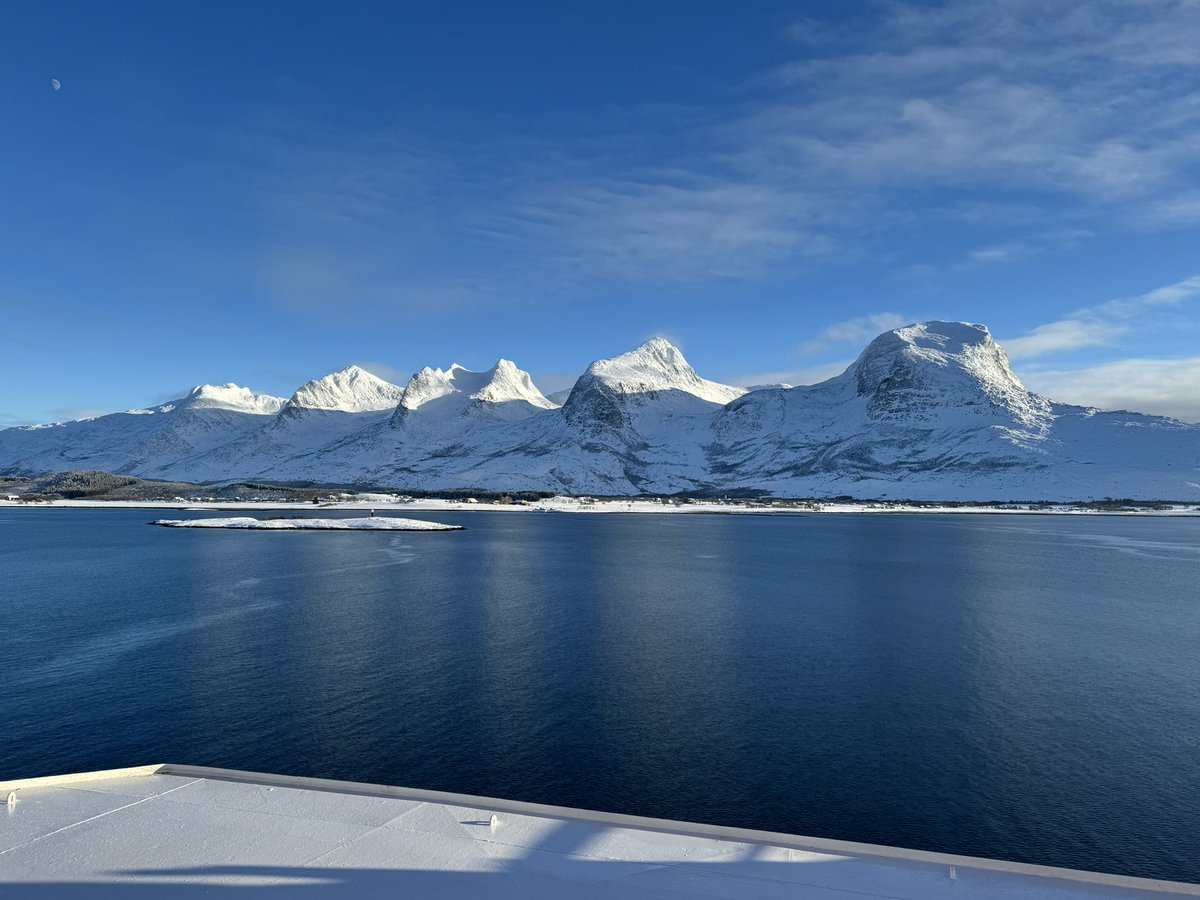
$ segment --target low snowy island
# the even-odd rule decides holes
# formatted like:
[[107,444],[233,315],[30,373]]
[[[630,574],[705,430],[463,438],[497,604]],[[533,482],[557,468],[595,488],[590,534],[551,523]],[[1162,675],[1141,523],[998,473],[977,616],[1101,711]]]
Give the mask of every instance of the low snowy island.
[[180,520],[161,519],[149,523],[165,527],[268,530],[362,530],[385,531],[450,531],[465,530],[463,526],[394,517],[379,517],[332,519],[316,518],[273,518],[261,519],[250,517],[232,517]]

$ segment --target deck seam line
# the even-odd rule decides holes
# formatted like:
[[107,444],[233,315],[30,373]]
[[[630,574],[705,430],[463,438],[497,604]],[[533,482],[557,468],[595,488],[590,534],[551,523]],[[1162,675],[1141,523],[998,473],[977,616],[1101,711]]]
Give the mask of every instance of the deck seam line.
[[301,863],[300,868],[309,867],[335,852],[339,850],[344,849],[380,830],[385,826],[378,825],[370,827],[365,831],[349,840],[341,840],[334,846]]
[[[161,793],[137,799],[132,802],[61,827],[51,832],[36,837],[4,850],[0,850],[0,856],[28,846],[79,826],[156,799],[203,779],[194,779],[185,784],[177,786]],[[118,794],[110,796],[128,796]],[[92,791],[92,793],[105,793]]]

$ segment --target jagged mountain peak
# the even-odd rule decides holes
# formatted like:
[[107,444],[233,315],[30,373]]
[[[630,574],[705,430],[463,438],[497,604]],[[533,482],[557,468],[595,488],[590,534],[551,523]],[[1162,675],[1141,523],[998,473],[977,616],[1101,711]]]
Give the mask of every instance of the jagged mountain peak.
[[445,370],[426,367],[412,376],[404,391],[399,406],[404,410],[413,411],[434,400],[451,395],[461,395],[465,400],[489,404],[506,404],[514,402],[523,402],[540,409],[552,409],[556,406],[545,397],[533,382],[528,373],[518,367],[511,361],[503,358],[490,368],[482,372],[475,372],[455,363]]
[[[0,429],[0,471],[44,472],[86,467],[149,477],[203,481],[251,478],[422,488],[530,489],[595,494],[741,489],[807,497],[844,494],[932,499],[1072,499],[1107,496],[1194,498],[1200,490],[1200,427],[1162,418],[1054,404],[1024,389],[986,328],[959,322],[923,322],[880,335],[843,374],[817,385],[757,390],[731,402],[742,391],[702,380],[670,342],[658,339],[612,359],[596,361],[578,381],[560,413],[510,360],[478,373],[457,365],[418,372],[403,391],[356,366],[304,385],[278,416],[243,414],[274,411],[283,402],[234,385],[202,385],[175,401],[139,415],[117,414],[58,426]],[[397,409],[372,415],[309,412],[306,405],[324,409]]]
[[221,385],[196,385],[183,397],[147,410],[130,410],[135,413],[152,413],[169,412],[181,409],[223,409],[240,412],[269,415],[277,413],[286,402],[283,398],[253,392],[251,389],[232,383]]
[[510,402],[515,400],[527,402],[536,407],[544,409],[554,408],[555,404],[548,400],[536,386],[529,374],[515,365],[512,361],[501,358],[485,375],[487,379],[485,383],[471,394],[473,399],[492,403]]
[[296,391],[286,403],[292,408],[348,412],[365,412],[392,409],[400,402],[403,390],[356,365],[352,365],[341,370],[308,382]]

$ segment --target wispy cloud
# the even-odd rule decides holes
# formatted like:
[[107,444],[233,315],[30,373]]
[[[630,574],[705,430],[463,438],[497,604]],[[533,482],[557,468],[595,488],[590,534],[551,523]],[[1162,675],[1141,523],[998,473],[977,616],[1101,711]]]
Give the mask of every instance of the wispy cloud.
[[869,342],[884,332],[901,326],[912,321],[902,314],[891,312],[882,312],[851,318],[825,326],[812,338],[800,344],[796,349],[796,356],[801,359],[819,357],[835,353],[840,357],[833,361],[800,366],[793,368],[747,373],[731,379],[732,384],[745,387],[770,384],[805,385],[816,384],[841,373],[850,365],[852,359],[844,358],[846,353],[857,354]]
[[[873,252],[919,229],[952,223],[983,238],[963,258],[968,265],[1004,265],[1061,245],[1060,236],[1200,224],[1200,196],[1194,186],[1200,111],[1192,89],[1200,63],[1200,4],[1175,0],[1101,0],[1088,4],[966,1],[943,5],[884,4],[851,25],[799,20],[788,30],[797,47],[797,61],[737,86],[705,108],[647,106],[605,111],[586,125],[565,115],[461,123],[470,140],[411,125],[400,138],[387,129],[335,132],[308,121],[279,125],[254,138],[247,157],[256,161],[248,191],[265,221],[261,275],[283,301],[319,312],[337,298],[354,297],[358,306],[388,308],[410,318],[487,299],[550,303],[607,278],[648,287],[726,279],[745,281],[820,264],[825,259]],[[945,260],[909,259],[910,265],[945,266]]]
[[907,324],[911,321],[901,314],[890,312],[884,312],[875,314],[860,316],[841,321],[825,327],[813,338],[801,344],[798,349],[800,354],[806,356],[816,356],[847,344],[863,344],[873,339],[882,333]]
[[1139,205],[1187,182],[1192,144],[1200,127],[1188,76],[1200,62],[1200,6],[1174,0],[1099,0],[1086,6],[1021,0],[1000,4],[971,0],[947,5],[891,5],[881,22],[868,26],[864,38],[848,40],[826,57],[799,61],[778,73],[784,85],[808,89],[810,101],[769,107],[761,117],[761,132],[803,155],[805,163],[856,181],[894,187],[901,178],[913,186],[934,183],[968,190],[986,185],[999,189],[1033,190],[1086,205]]
[[580,372],[538,372],[530,375],[538,389],[547,395],[572,388],[578,379]]
[[980,266],[1012,263],[1051,252],[1060,251],[1078,246],[1082,241],[1095,236],[1094,232],[1079,228],[1059,228],[1041,232],[1027,233],[1018,238],[1005,241],[1001,243],[984,245],[968,252],[964,258],[949,268],[960,271]]
[[1180,359],[1127,359],[1075,370],[1049,370],[1023,374],[1024,382],[1032,389],[1060,401],[1108,410],[1127,410],[1171,416],[1185,421],[1200,422],[1200,356]]
[[0,428],[17,427],[36,423],[34,421],[23,417],[8,413],[0,412]]
[[1194,276],[1138,296],[1116,299],[1097,305],[1076,310],[1070,317],[1041,325],[1021,336],[1000,341],[1011,359],[1028,359],[1048,354],[1106,345],[1135,329],[1153,327],[1155,320],[1149,316],[1155,311],[1181,305],[1200,296],[1200,276]]
[[1109,315],[1126,317],[1135,316],[1150,308],[1175,307],[1193,299],[1200,298],[1200,275],[1196,275],[1132,298],[1116,299],[1097,307],[1097,311]]
[[732,384],[745,387],[757,385],[778,384],[787,384],[795,386],[817,384],[841,373],[852,363],[851,358],[839,361],[797,369],[762,372],[746,374],[732,380]]
[[1096,319],[1072,318],[1057,321],[1038,326],[1023,336],[1002,341],[1003,346],[1011,360],[1026,359],[1051,353],[1077,350],[1082,348],[1106,345],[1115,337],[1122,333],[1124,329],[1120,324]]
[[999,263],[1005,263],[1027,256],[1031,251],[1027,244],[1018,242],[982,247],[969,252],[967,256],[967,262],[976,264]]
[[110,409],[87,407],[61,407],[50,410],[55,416],[65,420],[73,420],[91,418],[104,415],[113,411]]

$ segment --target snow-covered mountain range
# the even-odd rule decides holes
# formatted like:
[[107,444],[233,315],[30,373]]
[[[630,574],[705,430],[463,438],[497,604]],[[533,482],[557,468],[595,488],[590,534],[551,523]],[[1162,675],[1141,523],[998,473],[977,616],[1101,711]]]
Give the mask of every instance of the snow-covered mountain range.
[[658,337],[625,354],[591,363],[569,392],[545,397],[528,374],[504,358],[486,372],[424,368],[401,389],[355,366],[307,383],[286,400],[232,385],[197,387],[178,400],[152,408],[57,424],[0,430],[0,472],[31,474],[82,468],[181,481],[276,480],[430,489],[546,490],[578,494],[622,495],[692,491],[764,490],[780,496],[838,496],[980,500],[1065,500],[1125,497],[1193,500],[1200,496],[1200,427],[1167,418],[1060,404],[1025,389],[985,326],[929,321],[889,331],[875,339],[845,372],[818,385],[738,388],[702,379],[671,343]]

